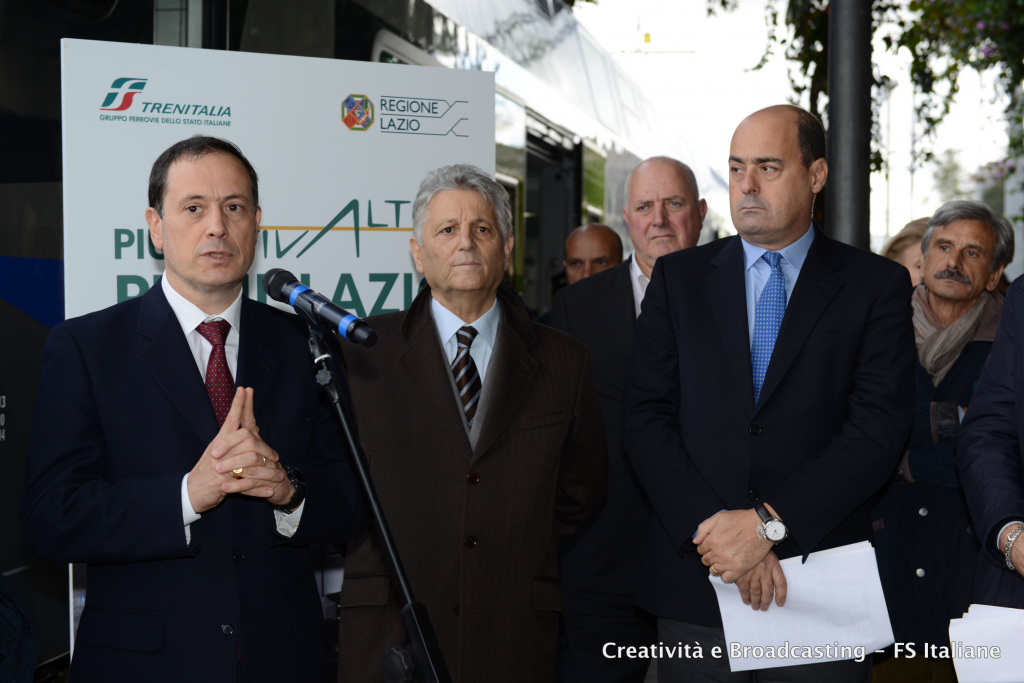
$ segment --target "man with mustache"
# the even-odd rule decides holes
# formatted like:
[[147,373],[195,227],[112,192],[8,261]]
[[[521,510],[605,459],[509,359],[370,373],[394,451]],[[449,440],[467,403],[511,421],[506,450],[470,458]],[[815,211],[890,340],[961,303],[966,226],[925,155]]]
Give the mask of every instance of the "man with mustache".
[[165,273],[146,294],[55,326],[46,344],[20,512],[24,539],[34,553],[53,562],[88,562],[88,598],[75,638],[71,675],[77,682],[316,681],[324,680],[323,619],[309,545],[345,542],[365,529],[368,515],[337,425],[316,379],[307,344],[308,330],[298,317],[242,296],[242,283],[254,259],[260,216],[257,172],[239,149],[229,141],[198,135],[172,145],[156,159],[151,172],[147,215],[153,246],[163,250]]
[[[427,283],[408,310],[371,319],[379,340],[373,349],[348,345],[343,348],[357,425],[377,490],[415,595],[426,607],[454,683],[555,683],[561,597],[558,553],[604,504],[608,466],[600,409],[585,345],[567,335],[532,320],[514,292],[502,284],[514,243],[509,194],[480,168],[459,163],[432,171],[421,184],[413,205],[412,259]],[[348,683],[383,682],[381,664],[384,651],[409,641],[400,611],[401,597],[374,529],[349,543],[341,598],[339,680]]]
[[[1015,234],[1009,221],[978,201],[952,201],[943,205],[928,221],[922,242],[924,282],[913,291],[914,324],[917,350],[915,412],[911,436],[892,482],[873,512],[877,558],[896,642],[947,644],[949,619],[960,617],[971,604],[974,572],[979,548],[956,469],[954,447],[962,412],[971,402],[996,336],[1005,297],[996,288],[1005,266],[1013,260]],[[879,672],[892,679],[953,677],[952,660],[894,658],[878,664]],[[987,554],[997,549],[994,539]]]
[[[742,121],[732,137],[728,167],[732,219],[739,236],[662,256],[655,264],[634,334],[626,385],[622,442],[654,512],[646,530],[636,604],[658,617],[658,641],[702,647],[702,658],[662,658],[658,663],[659,682],[828,681],[838,683],[870,680],[871,661],[833,660],[761,671],[731,672],[720,612],[708,573],[738,585],[740,598],[754,609],[785,609],[786,584],[779,560],[871,539],[870,497],[889,477],[905,444],[913,412],[913,352],[908,270],[892,261],[829,239],[812,223],[812,206],[828,177],[824,130],[811,113],[787,104],[756,112]],[[708,656],[716,646],[724,656]]]

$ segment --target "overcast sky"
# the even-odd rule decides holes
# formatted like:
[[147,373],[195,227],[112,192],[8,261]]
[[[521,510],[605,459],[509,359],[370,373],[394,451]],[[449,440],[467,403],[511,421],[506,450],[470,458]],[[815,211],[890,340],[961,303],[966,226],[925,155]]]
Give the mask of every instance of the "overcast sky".
[[[706,17],[706,0],[601,0],[599,5],[577,1],[576,17],[644,91],[648,99],[663,113],[673,111],[690,145],[725,177],[730,137],[741,118],[765,106],[786,102],[792,95],[787,72],[798,67],[784,58],[781,47],[762,70],[752,71],[764,53],[768,38],[763,0],[740,0],[737,11]],[[882,135],[891,116],[889,234],[893,234],[913,218],[930,215],[941,203],[933,183],[934,166],[926,165],[915,172],[911,199],[910,151],[912,116],[912,91],[909,76],[909,55],[885,53],[877,40],[874,57],[882,71],[898,83],[891,97],[891,114],[884,105],[881,112]],[[1003,114],[1004,101],[991,102],[995,94],[994,75],[964,71],[954,110],[939,130],[932,147],[937,152],[947,149],[960,150],[959,160],[969,173],[986,163],[1004,158],[1007,138]],[[886,183],[883,174],[873,174],[871,205],[872,247],[878,250],[886,238]],[[644,33],[651,33],[651,43],[644,44]],[[784,12],[785,0],[777,0],[778,7]],[[638,49],[649,54],[635,54]]]

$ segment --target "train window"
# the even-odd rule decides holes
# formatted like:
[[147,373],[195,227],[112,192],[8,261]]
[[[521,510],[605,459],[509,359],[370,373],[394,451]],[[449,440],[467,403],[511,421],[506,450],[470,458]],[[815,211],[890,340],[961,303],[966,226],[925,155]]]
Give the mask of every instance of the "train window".
[[642,116],[638,97],[635,89],[632,84],[619,69],[615,67],[614,72],[620,100],[623,106],[623,112],[626,124],[627,134],[635,137],[642,131]]
[[154,4],[154,35],[153,44],[171,46],[187,46],[189,42],[189,5],[188,0],[157,0]]
[[647,99],[641,98],[644,114],[646,118],[648,127],[653,129],[658,126],[657,112]]
[[419,48],[395,34],[385,29],[380,29],[375,36],[371,52],[371,61],[383,63],[443,67],[442,63],[429,53]]
[[385,50],[381,50],[378,55],[377,61],[381,63],[392,64],[407,64],[399,58],[393,55],[389,52]]
[[581,32],[580,36],[584,61],[595,103],[598,116],[602,123],[616,132],[620,131],[620,122],[618,112],[618,107],[608,72],[603,51],[592,43],[590,39]]
[[495,178],[504,188],[508,194],[512,210],[512,228],[515,239],[513,249],[513,255],[506,270],[507,282],[513,286],[518,292],[522,290],[522,259],[519,253],[522,249],[523,236],[520,227],[520,212],[519,208],[520,192],[520,179],[496,171]]
[[[512,151],[516,156],[520,158],[526,146],[526,133],[527,119],[525,109],[522,105],[501,93],[495,92],[495,135],[496,143]],[[521,159],[516,158],[513,165],[517,167],[521,166]]]

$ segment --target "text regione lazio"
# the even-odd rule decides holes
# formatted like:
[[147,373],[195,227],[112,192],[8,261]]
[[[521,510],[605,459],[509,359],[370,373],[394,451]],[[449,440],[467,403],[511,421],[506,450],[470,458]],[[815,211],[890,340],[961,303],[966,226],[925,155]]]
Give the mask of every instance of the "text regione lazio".
[[[830,44],[828,110],[783,90],[741,110],[721,104],[722,129],[696,130],[649,85],[650,73],[679,77],[664,57],[693,51],[608,50],[586,0],[336,0],[281,7],[262,1],[47,0],[40,8],[0,10],[22,38],[0,64],[12,86],[0,94],[10,151],[0,205],[0,448],[12,482],[0,514],[0,680],[415,683],[1024,682],[1024,423],[1017,407],[1024,376],[1024,280],[1014,280],[1020,177],[1006,175],[1004,196],[945,194],[881,244],[872,243],[870,159],[880,128],[871,107],[871,13],[849,0],[832,0],[828,22],[851,27]],[[655,0],[636,0],[643,45],[650,45]]]

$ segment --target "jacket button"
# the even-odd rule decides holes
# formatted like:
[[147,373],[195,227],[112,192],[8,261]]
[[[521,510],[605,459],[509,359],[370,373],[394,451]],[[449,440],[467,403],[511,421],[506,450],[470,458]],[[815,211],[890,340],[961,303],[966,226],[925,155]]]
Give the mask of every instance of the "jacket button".
[[748,492],[748,496],[749,500],[753,501],[757,501],[758,500],[760,495],[758,491],[753,489],[749,491]]
[[245,559],[245,554],[241,551],[234,551],[233,558],[236,563],[242,563]]
[[474,536],[470,535],[466,537],[464,544],[467,548],[471,549],[475,548],[477,544],[477,540]]
[[233,627],[229,624],[223,624],[221,627],[221,631],[224,635],[229,636],[233,634]]
[[457,617],[460,613],[460,605],[458,604],[457,603],[454,607],[454,613]]
[[928,512],[927,508],[921,507],[918,512],[920,516],[925,517],[928,513]]
[[473,472],[469,472],[467,476],[467,480],[468,484],[472,485],[476,485],[480,480],[480,474],[474,471]]
[[915,573],[917,577],[924,577],[925,575],[925,570],[922,568],[918,568]]
[[758,425],[752,425],[749,429],[749,434],[752,436],[759,436],[762,432],[762,428]]

